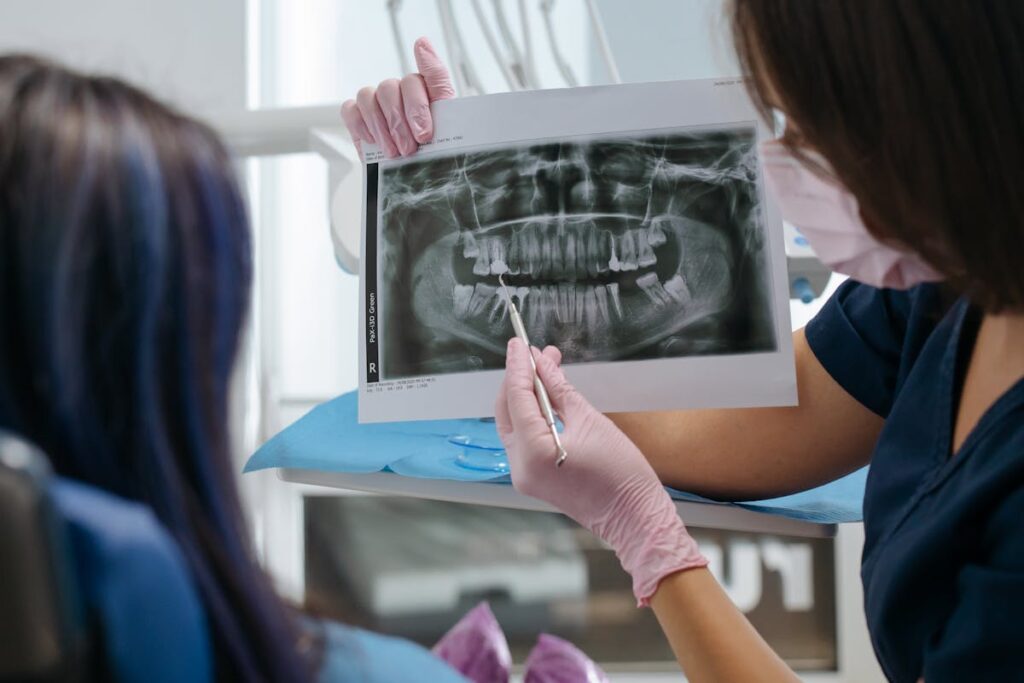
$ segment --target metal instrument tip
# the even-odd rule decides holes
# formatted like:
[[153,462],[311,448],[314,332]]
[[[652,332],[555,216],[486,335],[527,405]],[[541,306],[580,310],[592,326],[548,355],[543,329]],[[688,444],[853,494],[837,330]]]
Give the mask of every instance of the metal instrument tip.
[[498,274],[498,281],[502,288],[508,303],[514,307],[514,303],[512,302],[511,293],[508,288],[507,284],[504,282],[502,274]]

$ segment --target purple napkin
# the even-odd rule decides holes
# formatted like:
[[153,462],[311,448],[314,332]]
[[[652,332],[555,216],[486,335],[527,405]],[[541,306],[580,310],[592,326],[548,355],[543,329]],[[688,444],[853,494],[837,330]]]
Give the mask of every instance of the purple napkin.
[[511,655],[504,633],[486,602],[482,602],[463,616],[434,646],[432,651],[473,683],[508,683],[511,667]]
[[528,656],[525,669],[524,683],[608,683],[607,675],[589,658],[581,651],[569,642],[560,638],[547,634],[541,634],[536,645]]

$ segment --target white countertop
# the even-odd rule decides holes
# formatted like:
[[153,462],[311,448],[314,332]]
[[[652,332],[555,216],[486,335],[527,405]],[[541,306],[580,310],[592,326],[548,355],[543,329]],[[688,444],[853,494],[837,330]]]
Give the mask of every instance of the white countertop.
[[[336,490],[358,491],[376,494],[401,496],[526,510],[557,512],[555,508],[544,502],[521,494],[505,483],[456,481],[452,480],[415,478],[388,472],[358,473],[345,473],[285,468],[278,470],[278,476],[284,481]],[[684,521],[692,527],[807,537],[831,537],[835,535],[835,525],[797,520],[749,510],[729,504],[676,501],[676,507]],[[311,495],[317,493],[316,489],[304,492]],[[323,490],[326,496],[331,490]]]

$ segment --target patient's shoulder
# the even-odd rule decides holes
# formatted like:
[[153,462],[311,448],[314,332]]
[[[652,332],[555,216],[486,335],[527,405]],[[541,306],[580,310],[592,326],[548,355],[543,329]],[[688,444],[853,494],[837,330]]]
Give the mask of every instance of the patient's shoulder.
[[323,656],[319,680],[325,683],[357,681],[369,683],[404,683],[415,680],[429,681],[439,683],[466,683],[466,679],[430,651],[409,640],[379,634],[330,621],[318,621],[317,626],[323,637]]

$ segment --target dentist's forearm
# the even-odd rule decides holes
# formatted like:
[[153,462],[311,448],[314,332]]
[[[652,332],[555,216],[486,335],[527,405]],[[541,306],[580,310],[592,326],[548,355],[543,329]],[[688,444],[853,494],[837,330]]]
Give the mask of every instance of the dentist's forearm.
[[663,482],[675,487],[723,499],[756,499],[785,494],[815,486],[839,477],[867,463],[884,420],[860,404],[835,382],[814,356],[801,329],[793,335],[799,399],[798,407],[704,410],[609,414],[610,418],[644,453]]
[[651,605],[680,665],[691,683],[754,681],[765,683],[799,681],[797,677],[768,645],[731,601],[707,568],[696,568],[675,573],[662,580],[651,600]]

